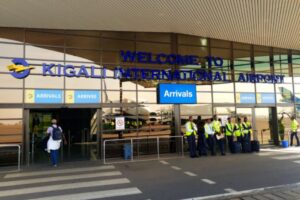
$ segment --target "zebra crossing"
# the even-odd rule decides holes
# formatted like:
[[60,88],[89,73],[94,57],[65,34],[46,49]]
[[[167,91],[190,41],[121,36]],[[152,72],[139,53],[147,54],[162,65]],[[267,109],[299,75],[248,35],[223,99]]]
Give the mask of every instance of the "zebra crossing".
[[275,160],[290,161],[300,164],[300,148],[298,147],[289,147],[291,148],[283,149],[261,149],[261,152],[257,153],[256,155],[263,157],[267,157]]
[[54,199],[57,200],[77,200],[98,199],[120,197],[131,199],[135,195],[143,194],[137,187],[132,186],[130,180],[122,176],[122,173],[116,169],[112,164],[107,166],[94,166],[70,168],[48,168],[43,170],[5,174],[0,181],[0,199],[8,199],[12,200],[17,199],[48,200]]

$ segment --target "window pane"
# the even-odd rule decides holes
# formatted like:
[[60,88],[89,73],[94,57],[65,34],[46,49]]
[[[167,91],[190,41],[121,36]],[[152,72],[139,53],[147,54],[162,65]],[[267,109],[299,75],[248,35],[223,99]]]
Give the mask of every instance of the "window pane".
[[204,91],[211,91],[211,85],[197,85],[196,88],[196,90],[201,92]]
[[24,117],[22,115],[22,109],[8,109],[4,108],[2,109],[1,107],[0,112],[0,119],[7,119],[16,118],[20,118]]
[[61,31],[61,34],[54,33],[50,33],[43,30],[43,32],[34,31],[26,30],[26,35],[25,39],[27,43],[35,44],[39,45],[43,45],[60,46],[64,46],[64,38],[63,31]]
[[20,120],[0,120],[0,135],[5,135],[16,134],[20,134],[24,131],[21,130],[23,129],[22,126],[22,121]]
[[64,85],[64,77],[53,77],[49,76],[33,75],[29,75],[25,80],[25,88],[50,88],[48,89],[54,88],[63,89]]
[[209,39],[203,38],[196,36],[187,35],[179,34],[178,37],[178,43],[181,44],[193,45],[202,46],[207,46],[208,41],[207,40]]
[[94,62],[99,63],[100,61],[101,55],[100,51],[86,50],[70,49],[66,49],[66,61],[70,61],[85,62]]
[[3,57],[21,58],[23,57],[23,53],[24,47],[23,45],[13,44],[5,44],[0,43],[0,56]]
[[82,77],[78,78],[67,78],[66,76],[66,89],[96,89],[100,90],[101,88],[101,80],[96,78],[86,78]]
[[180,108],[181,115],[188,116],[193,115],[191,116],[206,115],[212,115],[212,105],[210,104],[196,104],[194,105],[182,104],[181,103]]
[[141,42],[137,42],[136,46],[137,44],[136,50],[139,51],[155,53],[171,53],[171,45],[169,44],[161,44],[151,43]]
[[113,50],[117,51],[124,50],[132,50],[132,52],[135,48],[135,43],[132,41],[117,40],[111,39],[102,39],[102,46],[103,50]]
[[138,94],[138,100],[139,102],[150,103],[157,103],[157,93],[155,92],[147,92],[139,91]]
[[269,92],[274,93],[274,86],[273,84],[261,83],[256,83],[256,92]]
[[42,59],[49,60],[64,60],[64,49],[62,48],[50,48],[50,47],[46,49],[46,48],[37,47],[28,45],[26,45],[26,50],[25,54],[26,58]]
[[236,90],[236,92],[254,92],[255,90],[255,84],[251,83],[240,83],[236,82],[235,84]]
[[215,84],[214,83],[213,88],[214,93],[215,91],[222,92],[233,92],[233,88],[234,84],[232,83],[225,83],[223,84]]
[[136,35],[136,40],[146,41],[157,42],[165,42],[169,43],[171,41],[171,37],[169,33],[149,33],[141,32],[137,32]]
[[3,42],[13,42],[20,43],[24,41],[24,29],[20,28],[0,28],[0,41]]
[[96,37],[78,36],[66,35],[66,47],[72,47],[88,49],[100,49],[100,38]]
[[197,92],[197,103],[212,103],[212,96],[210,92]]
[[0,97],[1,95],[0,102],[1,103],[22,103],[23,99],[23,92],[22,90],[10,89],[12,90],[6,89],[1,89],[0,92]]
[[22,79],[18,79],[14,78],[11,74],[0,74],[0,87],[13,88],[22,88],[23,84],[23,80]]
[[213,97],[214,103],[234,103],[234,94],[232,93],[213,93]]

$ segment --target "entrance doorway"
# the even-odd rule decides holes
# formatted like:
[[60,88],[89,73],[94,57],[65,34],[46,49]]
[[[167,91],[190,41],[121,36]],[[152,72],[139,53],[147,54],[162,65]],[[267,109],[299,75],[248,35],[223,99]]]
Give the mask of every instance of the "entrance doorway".
[[43,142],[48,127],[51,126],[51,119],[55,118],[58,122],[58,124],[63,130],[64,135],[65,139],[61,147],[60,152],[61,160],[65,161],[86,160],[96,160],[98,155],[97,150],[98,149],[97,142],[97,135],[98,131],[97,124],[96,109],[30,109],[29,114],[29,122],[30,144],[30,160],[32,163],[49,162],[49,154],[43,149],[45,146]]
[[260,143],[261,144],[273,144],[278,145],[279,141],[278,140],[278,131],[277,112],[276,107],[255,107],[250,108],[238,108],[236,109],[236,113],[240,118],[247,117],[248,121],[252,122],[253,138],[253,139],[257,139]]

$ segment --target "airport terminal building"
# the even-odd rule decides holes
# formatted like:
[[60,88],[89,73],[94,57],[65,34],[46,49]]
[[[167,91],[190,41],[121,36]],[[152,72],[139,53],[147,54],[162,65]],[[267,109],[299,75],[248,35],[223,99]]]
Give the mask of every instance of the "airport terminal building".
[[[248,117],[261,144],[273,144],[278,145],[281,139],[278,133],[278,121],[283,113],[294,114],[300,119],[300,48],[284,48],[274,45],[263,45],[248,41],[240,41],[192,33],[180,33],[175,31],[113,30],[94,28],[52,28],[52,26],[41,28],[12,26],[1,26],[0,31],[0,144],[18,143],[22,145],[24,163],[34,163],[46,160],[40,152],[41,141],[52,118],[56,118],[64,131],[67,141],[64,150],[65,160],[101,159],[103,146],[103,141],[111,139],[168,136],[180,136],[184,131],[184,125],[189,116],[208,118],[215,114],[225,123],[227,118]],[[290,127],[290,119],[285,114],[283,121],[286,135]]]

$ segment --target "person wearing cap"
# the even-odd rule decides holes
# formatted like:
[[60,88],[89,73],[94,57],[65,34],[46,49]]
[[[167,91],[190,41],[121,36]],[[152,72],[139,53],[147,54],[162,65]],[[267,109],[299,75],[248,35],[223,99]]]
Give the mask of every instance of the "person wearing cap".
[[57,125],[57,121],[56,119],[52,119],[51,122],[52,125],[47,129],[47,134],[49,135],[49,139],[47,143],[47,150],[49,154],[50,152],[50,156],[52,164],[55,167],[57,167],[58,163],[58,153],[61,143],[62,140],[54,140],[53,137],[53,130],[58,128],[61,132],[62,134],[62,130],[61,127]]

